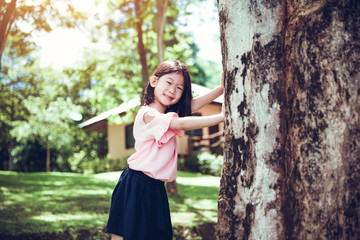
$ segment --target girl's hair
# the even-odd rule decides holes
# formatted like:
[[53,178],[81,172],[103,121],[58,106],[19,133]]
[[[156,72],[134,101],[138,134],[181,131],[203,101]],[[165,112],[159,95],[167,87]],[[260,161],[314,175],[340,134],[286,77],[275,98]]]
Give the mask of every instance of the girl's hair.
[[[166,112],[175,112],[181,117],[187,116],[191,115],[191,104],[192,96],[191,83],[191,79],[188,71],[185,65],[178,61],[169,60],[161,63],[159,65],[156,69],[152,76],[159,78],[164,75],[172,73],[177,73],[182,75],[184,79],[185,85],[182,95],[178,103],[168,107]],[[144,92],[143,98],[146,105],[148,105],[153,102],[155,97],[154,94],[154,87],[151,86],[149,82]]]

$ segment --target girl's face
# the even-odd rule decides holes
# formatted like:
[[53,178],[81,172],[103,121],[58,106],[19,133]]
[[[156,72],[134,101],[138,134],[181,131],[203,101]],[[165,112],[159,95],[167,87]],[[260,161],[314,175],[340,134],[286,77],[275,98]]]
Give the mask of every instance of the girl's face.
[[180,99],[185,88],[184,78],[183,78],[182,74],[176,72],[164,75],[159,78],[155,77],[156,76],[151,77],[150,82],[151,86],[154,87],[154,102],[152,102],[165,111],[166,108],[179,102]]

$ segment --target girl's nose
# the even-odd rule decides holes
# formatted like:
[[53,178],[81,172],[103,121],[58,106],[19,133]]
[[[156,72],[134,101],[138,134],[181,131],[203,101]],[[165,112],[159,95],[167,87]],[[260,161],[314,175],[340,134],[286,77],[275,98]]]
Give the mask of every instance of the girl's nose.
[[172,93],[176,92],[175,91],[175,86],[170,86],[169,91]]

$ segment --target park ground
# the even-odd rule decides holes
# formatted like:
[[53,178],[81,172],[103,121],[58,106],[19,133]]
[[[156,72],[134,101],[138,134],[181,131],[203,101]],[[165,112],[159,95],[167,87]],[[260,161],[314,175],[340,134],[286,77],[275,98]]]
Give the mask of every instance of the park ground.
[[[121,172],[115,172],[87,175],[72,173],[21,173],[0,171],[0,239],[78,239],[109,239],[109,235],[104,232],[110,204],[111,194]],[[179,197],[169,197],[170,206],[174,235],[174,239],[214,239],[214,230],[217,219],[217,203],[220,178],[196,173],[183,172],[179,171],[177,178]]]

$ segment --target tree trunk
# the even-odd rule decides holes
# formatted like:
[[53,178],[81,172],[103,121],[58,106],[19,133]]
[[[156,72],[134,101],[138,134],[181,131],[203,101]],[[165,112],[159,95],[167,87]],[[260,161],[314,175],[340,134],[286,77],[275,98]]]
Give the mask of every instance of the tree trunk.
[[15,143],[15,139],[12,138],[11,137],[7,147],[8,151],[8,171],[12,171],[13,169],[13,158],[12,151],[14,147]]
[[[164,61],[164,43],[163,39],[164,33],[164,29],[166,21],[166,11],[168,4],[168,0],[158,0],[156,1],[157,7],[157,15],[156,20],[157,18],[156,27],[157,38],[158,62],[160,63]],[[177,183],[175,179],[174,181],[166,183],[166,187],[167,191],[171,196],[175,197],[179,196],[178,192]]]
[[15,11],[16,7],[16,4],[17,0],[12,0],[8,5],[4,14],[1,19],[0,26],[0,69],[1,71],[2,54],[6,43],[7,37],[10,31],[11,27],[12,24],[14,20],[14,16],[13,15]]
[[224,162],[221,179],[218,206],[218,222],[216,232],[217,239],[360,239],[359,215],[360,177],[360,76],[359,72],[360,54],[360,1],[335,0],[329,1],[282,1],[278,0],[260,1],[219,0],[219,9],[223,63],[226,81],[225,86],[226,117]]
[[157,37],[158,61],[159,64],[164,61],[164,32],[166,20],[166,10],[168,5],[168,1],[170,0],[158,0],[156,1],[157,7],[157,16],[156,29]]
[[177,197],[179,196],[178,191],[177,183],[175,179],[174,181],[170,182],[167,182],[166,185],[166,189],[169,194],[173,197]]
[[143,11],[140,5],[141,0],[135,0],[135,5],[136,23],[136,27],[138,39],[137,47],[142,68],[142,88],[146,88],[145,87],[149,80],[149,75],[147,61],[146,54],[146,50],[143,41],[143,32],[142,28],[143,22],[143,18],[142,13]]
[[48,146],[46,149],[46,172],[50,172],[50,149]]

